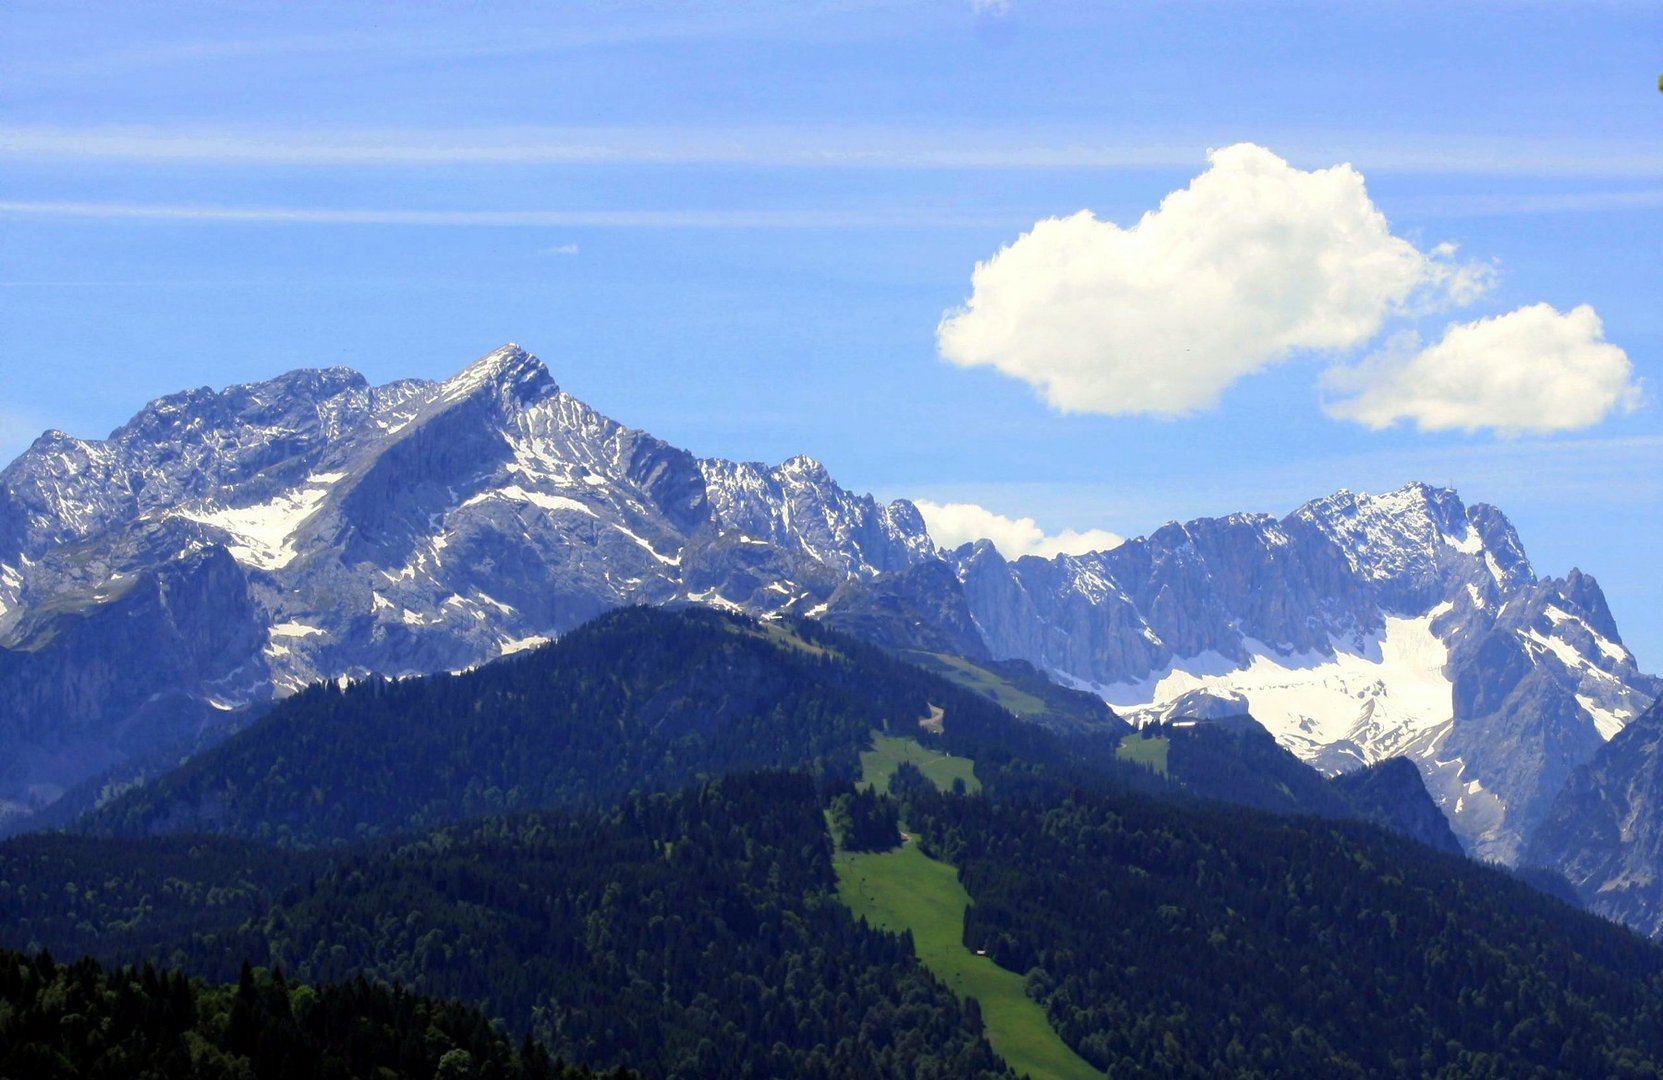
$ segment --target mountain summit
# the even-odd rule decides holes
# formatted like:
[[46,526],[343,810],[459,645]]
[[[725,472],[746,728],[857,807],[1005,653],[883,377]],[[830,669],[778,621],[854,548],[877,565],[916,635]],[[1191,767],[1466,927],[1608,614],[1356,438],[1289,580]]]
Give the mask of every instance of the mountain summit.
[[860,626],[873,636],[955,643],[965,654],[1023,661],[1126,709],[1160,711],[1191,690],[1238,695],[1283,745],[1329,773],[1404,754],[1413,758],[1469,851],[1508,861],[1569,774],[1658,696],[1659,684],[1634,666],[1592,577],[1538,580],[1501,511],[1419,484],[1383,495],[1331,494],[1280,518],[1245,513],[1172,525],[1103,553],[1005,561],[989,543],[939,551],[914,506],[847,492],[811,457],[774,465],[701,458],[604,417],[562,390],[539,359],[510,343],[441,382],[406,380],[374,388],[350,369],[293,372],[264,383],[180,392],[152,403],[103,441],[46,433],[0,475],[0,806],[20,816],[121,761],[189,752],[272,700],[319,679],[464,669],[529,646],[621,605],[693,602],[765,616],[790,611]]

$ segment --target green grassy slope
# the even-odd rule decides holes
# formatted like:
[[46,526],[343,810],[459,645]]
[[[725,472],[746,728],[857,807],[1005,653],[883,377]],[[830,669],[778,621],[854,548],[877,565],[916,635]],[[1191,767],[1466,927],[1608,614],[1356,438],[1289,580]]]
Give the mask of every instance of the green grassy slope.
[[887,790],[889,780],[900,763],[909,762],[916,766],[942,791],[951,791],[954,779],[962,779],[967,793],[977,793],[981,786],[973,771],[974,763],[968,758],[952,756],[923,746],[913,739],[873,733],[873,750],[862,752],[860,756],[862,771],[861,786],[874,787],[881,793]]
[[[873,926],[896,933],[911,932],[918,959],[961,998],[974,997],[980,1005],[986,1039],[1014,1070],[1038,1080],[1099,1080],[1103,1075],[1072,1051],[1053,1030],[1042,1007],[1025,993],[1024,978],[963,946],[964,919],[970,900],[951,865],[927,857],[909,835],[901,847],[885,852],[838,852],[834,858],[839,898],[852,912]],[[884,790],[900,761],[911,761],[942,791],[950,790],[953,779],[963,779],[969,792],[979,790],[970,759],[952,757],[924,747],[914,740],[874,733],[874,749],[862,754],[862,784]]]
[[1130,729],[1101,700],[1090,694],[1057,685],[1041,672],[1022,661],[975,661],[949,653],[910,649],[898,654],[909,662],[992,701],[1019,718],[1061,731],[1124,734]]
[[871,925],[894,932],[911,931],[917,955],[924,965],[960,996],[978,999],[989,1044],[1020,1074],[1025,1073],[1037,1080],[1083,1078],[1097,1080],[1103,1076],[1067,1047],[1051,1027],[1041,1006],[1025,994],[1023,977],[997,966],[990,958],[974,954],[962,944],[964,918],[969,899],[952,866],[926,857],[911,838],[899,848],[883,853],[839,852],[835,858],[839,897],[857,916],[864,916]]
[[1122,740],[1115,753],[1118,759],[1147,767],[1163,776],[1168,775],[1168,754],[1170,743],[1166,737],[1143,738],[1135,735]]
[[960,656],[938,652],[911,651],[905,654],[906,659],[968,688],[987,695],[1004,708],[1021,718],[1034,719],[1046,714],[1048,706],[1043,699],[1016,686],[1009,680]]

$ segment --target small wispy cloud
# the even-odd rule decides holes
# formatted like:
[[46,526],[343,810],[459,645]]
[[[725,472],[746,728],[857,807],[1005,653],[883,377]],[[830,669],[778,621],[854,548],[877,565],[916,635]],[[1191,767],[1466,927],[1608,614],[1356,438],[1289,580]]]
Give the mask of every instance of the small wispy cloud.
[[940,547],[951,548],[986,538],[1009,560],[1031,555],[1049,558],[1062,554],[1078,554],[1113,549],[1123,542],[1122,536],[1103,529],[1071,530],[1048,533],[1031,517],[1014,518],[994,512],[978,504],[958,502],[941,503],[925,500],[913,500],[924,519],[931,537]]
[[555,256],[577,256],[580,252],[580,246],[574,242],[569,242],[542,249],[541,254]]
[[808,8],[836,6],[799,1],[776,11],[766,5],[678,4],[669,18],[649,18],[645,12],[618,13],[623,17],[609,24],[572,20],[553,32],[545,23],[537,33],[494,19],[490,28],[476,25],[464,33],[387,25],[390,20],[378,19],[372,27],[305,34],[275,34],[252,37],[211,37],[147,42],[75,56],[55,54],[32,57],[8,66],[7,79],[42,83],[224,61],[242,62],[267,58],[345,55],[415,61],[450,61],[567,55],[589,50],[768,32]]
[[1109,141],[1087,137],[991,136],[945,130],[837,129],[746,127],[715,129],[596,128],[574,129],[508,129],[457,131],[357,130],[314,134],[195,129],[14,127],[0,127],[0,157],[31,160],[100,160],[125,162],[311,166],[536,165],[548,166],[671,165],[891,169],[1084,168],[1172,167],[1194,161],[1194,144]]

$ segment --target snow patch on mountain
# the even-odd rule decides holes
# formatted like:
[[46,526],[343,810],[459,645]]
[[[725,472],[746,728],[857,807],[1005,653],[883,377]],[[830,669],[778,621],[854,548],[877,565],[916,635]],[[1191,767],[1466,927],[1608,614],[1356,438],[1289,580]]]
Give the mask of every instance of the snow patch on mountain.
[[1593,718],[1597,731],[1602,739],[1609,741],[1625,727],[1634,717],[1633,710],[1618,707],[1614,707],[1594,696],[1578,692],[1576,699],[1579,705]]
[[560,511],[576,512],[591,517],[597,516],[591,508],[577,500],[562,496],[527,490],[517,485],[509,485],[504,487],[479,493],[462,502],[461,507],[473,506],[494,498],[530,504],[551,512]]
[[320,507],[334,486],[345,473],[313,473],[296,488],[262,504],[214,509],[186,508],[173,511],[170,515],[210,526],[226,534],[228,551],[241,563],[262,570],[276,570],[287,566],[298,554],[295,543],[299,531]]
[[679,567],[681,561],[679,556],[668,556],[657,551],[649,541],[621,524],[615,523],[611,527],[636,544],[661,563],[670,567]]
[[1284,745],[1307,761],[1329,773],[1391,757],[1419,736],[1449,722],[1452,716],[1452,683],[1444,672],[1449,650],[1431,629],[1438,612],[1416,617],[1386,616],[1384,628],[1361,641],[1333,637],[1331,652],[1284,653],[1251,638],[1247,641],[1248,659],[1244,665],[1215,653],[1176,660],[1147,678],[1097,687],[1105,701],[1132,717],[1195,691],[1244,697],[1251,714]]
[[553,638],[543,635],[529,635],[524,637],[512,639],[505,639],[500,642],[498,655],[507,656],[533,649],[550,642]]
[[17,568],[0,562],[0,625],[3,625],[5,618],[19,605],[23,583],[22,578]]
[[273,637],[297,637],[320,636],[325,632],[318,627],[292,620],[274,624],[268,630],[269,635]]

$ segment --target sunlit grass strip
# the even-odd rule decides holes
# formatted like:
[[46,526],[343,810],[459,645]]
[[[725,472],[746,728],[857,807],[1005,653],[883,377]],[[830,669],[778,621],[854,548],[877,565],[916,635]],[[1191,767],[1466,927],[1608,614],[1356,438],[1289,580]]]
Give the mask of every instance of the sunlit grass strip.
[[1133,734],[1125,737],[1117,748],[1116,755],[1118,759],[1147,767],[1164,777],[1168,772],[1168,760],[1169,740],[1164,737],[1145,738]]
[[975,997],[980,1005],[986,1036],[993,1049],[1018,1073],[1040,1080],[1100,1080],[1103,1076],[1069,1048],[1053,1030],[1042,1007],[1025,994],[1023,977],[1000,967],[987,957],[974,954],[962,944],[965,913],[970,901],[951,865],[929,859],[910,838],[902,847],[885,853],[838,853],[835,859],[840,900],[872,925],[893,932],[911,931],[918,959],[961,998]]

